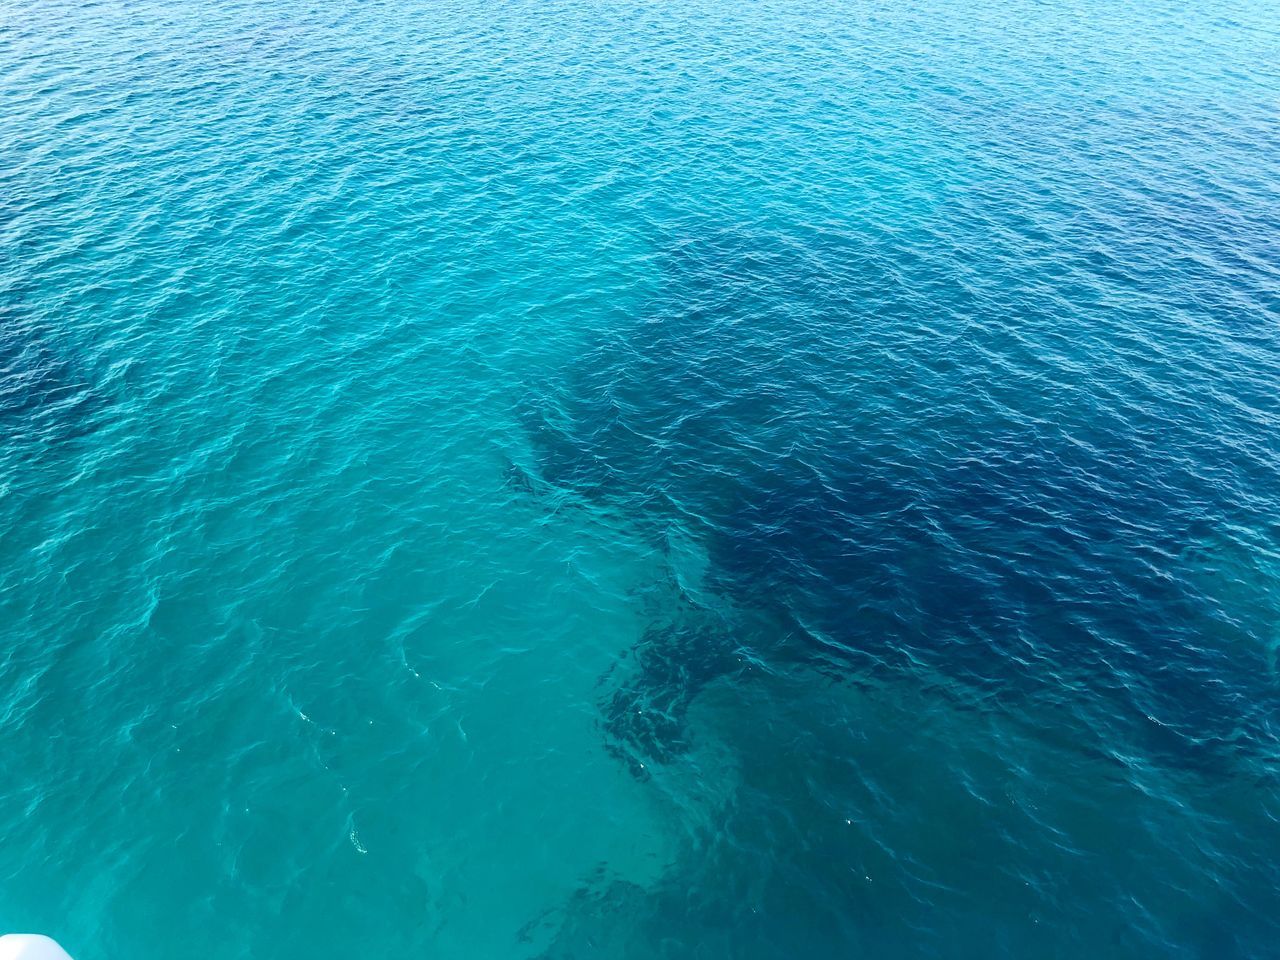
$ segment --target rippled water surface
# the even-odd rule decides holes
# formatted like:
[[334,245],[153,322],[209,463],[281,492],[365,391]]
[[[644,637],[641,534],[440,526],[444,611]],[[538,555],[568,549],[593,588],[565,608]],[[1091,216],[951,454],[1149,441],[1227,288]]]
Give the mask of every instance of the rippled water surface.
[[81,960],[394,957],[506,958],[1276,958],[1280,945],[1280,9],[1272,0],[711,2],[2,0],[0,26],[0,929],[53,933]]

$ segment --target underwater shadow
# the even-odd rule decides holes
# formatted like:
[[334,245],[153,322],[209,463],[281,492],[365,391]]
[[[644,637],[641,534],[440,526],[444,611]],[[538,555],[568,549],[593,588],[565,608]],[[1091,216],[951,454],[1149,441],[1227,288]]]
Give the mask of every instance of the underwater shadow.
[[1125,723],[1145,748],[1176,764],[1224,772],[1232,754],[1277,755],[1272,717],[1279,706],[1266,638],[1272,581],[1264,576],[1230,643],[1207,628],[1207,599],[1183,568],[1189,549],[1231,518],[1234,506],[1210,479],[1188,471],[1168,450],[1204,442],[1195,423],[1171,423],[1163,446],[1153,446],[1123,419],[1057,407],[1056,387],[1032,358],[1039,338],[1057,338],[1060,320],[1015,290],[999,301],[973,291],[938,262],[880,252],[877,238],[717,229],[671,245],[664,260],[664,284],[634,323],[595,344],[548,397],[522,411],[542,482],[585,499],[608,502],[662,546],[673,529],[706,545],[708,593],[770,627],[742,633],[731,612],[700,609],[678,590],[635,651],[626,682],[605,699],[605,730],[617,749],[661,761],[686,748],[680,715],[701,687],[744,663],[804,662],[851,682],[868,676],[939,674],[997,701],[1086,701]]

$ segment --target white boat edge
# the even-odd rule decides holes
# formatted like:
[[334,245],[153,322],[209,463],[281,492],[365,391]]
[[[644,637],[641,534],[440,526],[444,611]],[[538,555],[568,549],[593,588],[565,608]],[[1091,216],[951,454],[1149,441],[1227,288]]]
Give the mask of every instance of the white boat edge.
[[46,936],[35,934],[7,934],[0,937],[0,960],[71,960],[69,954],[54,940]]

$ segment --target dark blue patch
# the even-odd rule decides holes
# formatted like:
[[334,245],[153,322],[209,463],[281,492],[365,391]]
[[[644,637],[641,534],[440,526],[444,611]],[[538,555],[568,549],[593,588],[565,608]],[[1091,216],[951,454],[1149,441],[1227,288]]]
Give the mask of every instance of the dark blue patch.
[[[1072,367],[1091,359],[1058,340],[1056,321],[1021,290],[977,295],[939,265],[914,257],[877,254],[878,238],[718,231],[671,247],[665,286],[633,327],[598,345],[553,393],[556,405],[530,409],[525,418],[546,480],[589,497],[609,498],[660,539],[668,528],[692,526],[711,554],[710,585],[737,608],[755,610],[776,629],[749,635],[750,655],[764,662],[802,658],[843,679],[934,670],[995,696],[1059,698],[1081,677],[1154,753],[1183,764],[1217,766],[1232,750],[1275,751],[1277,698],[1265,656],[1275,600],[1265,593],[1234,627],[1238,644],[1205,636],[1212,599],[1200,595],[1181,556],[1240,512],[1233,485],[1275,480],[1256,461],[1239,464],[1227,480],[1195,467],[1216,441],[1195,416],[1149,424],[1142,408],[1073,382]],[[606,705],[608,730],[642,754],[659,759],[683,747],[682,709],[713,674],[734,668],[743,637],[683,614],[656,626],[635,654],[641,669]],[[1106,316],[1080,336],[1107,347]]]
[[19,313],[0,309],[0,428],[13,440],[47,441],[65,439],[82,434],[92,429],[94,418],[101,407],[101,401],[90,382],[51,345],[49,336],[21,318]]

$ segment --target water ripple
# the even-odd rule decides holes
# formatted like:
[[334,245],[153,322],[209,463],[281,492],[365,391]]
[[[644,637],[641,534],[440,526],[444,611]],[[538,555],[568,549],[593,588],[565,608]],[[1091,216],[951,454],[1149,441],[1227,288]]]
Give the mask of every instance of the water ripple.
[[1280,400],[1280,71],[1274,11],[1259,1],[1043,4],[1035,0],[728,4],[392,2],[16,0],[0,5],[0,778],[0,928],[54,933],[77,956],[166,957],[194,942],[209,958],[427,954],[439,957],[1271,957],[1280,938]]

